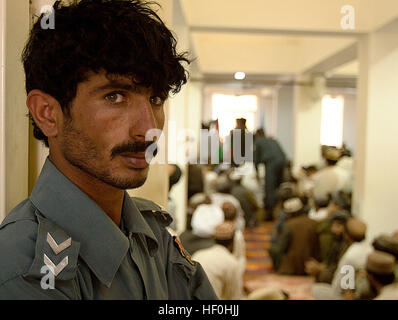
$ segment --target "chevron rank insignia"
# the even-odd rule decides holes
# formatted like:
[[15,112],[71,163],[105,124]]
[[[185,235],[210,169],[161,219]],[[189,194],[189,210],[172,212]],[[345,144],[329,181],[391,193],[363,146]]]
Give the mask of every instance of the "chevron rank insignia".
[[34,258],[29,269],[24,275],[26,277],[31,277],[35,279],[43,279],[43,267],[48,268],[58,281],[68,281],[75,278],[78,267],[79,252],[80,248],[80,243],[76,241],[60,227],[50,220],[44,217],[38,211],[36,215],[38,222],[38,228],[36,241]]
[[69,238],[60,244],[58,245],[49,232],[47,234],[47,242],[50,246],[56,255],[57,255],[64,250],[69,247],[72,243],[72,240],[73,239]]
[[186,254],[185,250],[182,245],[178,237],[173,235],[174,241],[175,246],[179,249],[180,254],[193,266],[195,266],[195,262],[192,261],[190,256],[187,254]]
[[[53,261],[44,253],[44,263],[53,273],[56,276],[63,271],[66,266],[68,265],[69,261],[68,255],[60,261],[56,266]],[[71,237],[59,244],[56,242],[49,232],[47,232],[47,236],[46,240],[49,245],[55,254],[57,255],[72,245],[72,241]]]
[[51,260],[45,253],[44,256],[44,263],[53,273],[56,277],[68,264],[68,256],[67,256],[57,265],[54,264]]

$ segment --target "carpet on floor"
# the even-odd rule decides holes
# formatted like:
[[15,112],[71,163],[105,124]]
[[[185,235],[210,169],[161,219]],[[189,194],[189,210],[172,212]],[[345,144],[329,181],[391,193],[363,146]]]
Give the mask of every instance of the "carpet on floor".
[[250,229],[246,229],[244,234],[246,245],[246,268],[244,276],[244,280],[245,286],[250,292],[257,289],[265,287],[282,289],[289,294],[291,300],[308,300],[312,299],[312,287],[314,283],[314,279],[312,277],[300,276],[286,276],[275,274],[273,268],[272,261],[268,253],[268,250],[271,244],[270,238],[273,226],[273,222],[266,222],[261,224],[258,227]]

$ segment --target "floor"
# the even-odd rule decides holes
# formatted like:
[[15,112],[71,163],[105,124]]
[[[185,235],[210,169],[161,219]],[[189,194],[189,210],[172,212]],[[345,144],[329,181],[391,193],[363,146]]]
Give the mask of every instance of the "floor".
[[265,222],[258,227],[251,229],[247,229],[245,232],[246,250],[246,256],[247,260],[246,265],[246,270],[244,276],[245,287],[250,291],[264,287],[275,288],[280,288],[289,293],[291,300],[309,300],[313,298],[311,293],[314,282],[313,278],[309,277],[293,276],[283,276],[275,274],[273,268],[271,259],[268,253],[268,249],[270,246],[270,238],[273,225],[271,222]]

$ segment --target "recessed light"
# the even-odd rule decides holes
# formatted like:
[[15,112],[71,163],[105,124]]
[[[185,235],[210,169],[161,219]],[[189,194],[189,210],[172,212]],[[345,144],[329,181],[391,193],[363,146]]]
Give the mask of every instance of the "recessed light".
[[241,80],[245,79],[246,75],[244,72],[237,72],[234,74],[234,78],[237,80]]

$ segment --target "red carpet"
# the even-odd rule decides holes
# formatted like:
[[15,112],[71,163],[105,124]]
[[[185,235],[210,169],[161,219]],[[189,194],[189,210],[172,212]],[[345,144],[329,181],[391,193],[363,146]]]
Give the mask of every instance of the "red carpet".
[[246,242],[246,269],[244,277],[245,281],[253,278],[253,277],[267,274],[273,272],[273,268],[271,259],[268,253],[268,249],[270,246],[270,237],[273,223],[262,223],[259,227],[251,229],[246,229],[244,237]]
[[246,252],[246,256],[247,260],[246,265],[246,269],[244,277],[245,286],[250,291],[264,287],[281,289],[289,293],[291,300],[305,300],[312,299],[312,295],[311,293],[314,280],[312,277],[289,276],[283,276],[274,274],[273,270],[272,261],[268,253],[268,249],[270,246],[270,239],[273,223],[268,222],[266,223],[262,223],[259,227],[245,230]]

